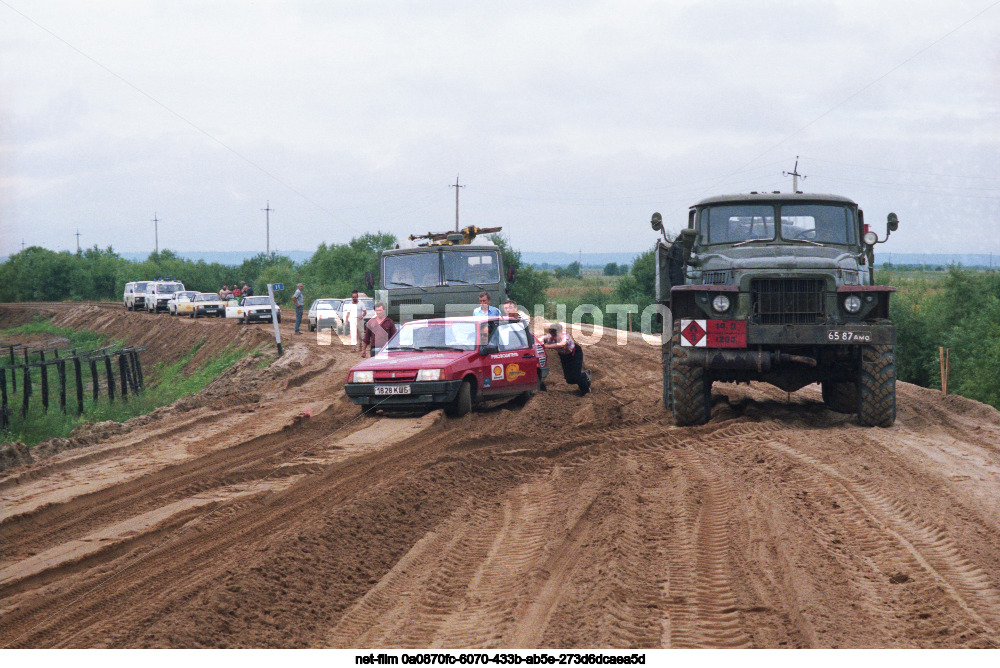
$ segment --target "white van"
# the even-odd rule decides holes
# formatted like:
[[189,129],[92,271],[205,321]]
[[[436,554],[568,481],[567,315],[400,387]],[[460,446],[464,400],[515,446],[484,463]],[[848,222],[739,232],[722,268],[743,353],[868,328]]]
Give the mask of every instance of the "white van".
[[123,304],[128,311],[145,308],[145,305],[149,281],[134,281],[125,284],[123,299]]
[[144,303],[147,311],[153,313],[161,311],[168,311],[168,303],[175,292],[185,291],[185,286],[180,282],[173,279],[160,279],[148,283]]

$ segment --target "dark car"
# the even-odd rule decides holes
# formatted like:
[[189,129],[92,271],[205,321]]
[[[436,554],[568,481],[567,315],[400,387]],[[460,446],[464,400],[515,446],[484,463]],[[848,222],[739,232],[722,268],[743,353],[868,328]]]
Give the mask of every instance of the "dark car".
[[390,410],[444,408],[447,415],[460,416],[469,412],[474,405],[485,401],[517,397],[526,400],[539,389],[539,358],[535,341],[523,322],[504,318],[463,317],[412,321],[405,323],[378,354],[353,367],[349,372],[345,391],[349,398],[366,409]]

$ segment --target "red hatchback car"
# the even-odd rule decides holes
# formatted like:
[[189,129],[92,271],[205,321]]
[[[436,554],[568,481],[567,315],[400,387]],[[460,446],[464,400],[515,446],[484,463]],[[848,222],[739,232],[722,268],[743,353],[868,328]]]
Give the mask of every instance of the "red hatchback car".
[[465,317],[412,321],[404,324],[378,354],[353,367],[348,374],[345,390],[350,400],[366,409],[387,410],[404,410],[443,408],[449,416],[461,416],[469,412],[473,405],[484,401],[521,396],[526,400],[538,390],[547,368],[541,368],[536,343],[523,321],[500,318]]

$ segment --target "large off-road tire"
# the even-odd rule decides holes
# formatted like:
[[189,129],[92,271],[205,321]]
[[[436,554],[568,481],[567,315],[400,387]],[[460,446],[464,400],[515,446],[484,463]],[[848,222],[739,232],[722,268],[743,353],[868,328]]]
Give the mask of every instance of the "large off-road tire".
[[860,424],[866,426],[891,427],[894,423],[896,414],[894,350],[891,345],[871,345],[862,347],[857,386],[857,413]]
[[472,403],[471,392],[471,384],[464,380],[459,391],[452,403],[445,407],[445,414],[451,417],[460,417],[468,414],[471,410]]
[[701,367],[685,365],[687,350],[680,345],[680,319],[676,318],[674,322],[669,354],[670,372],[669,402],[675,424],[679,426],[699,425],[708,422],[711,416],[711,389],[712,381],[707,370]]
[[857,390],[857,384],[854,382],[832,381],[823,381],[821,385],[823,402],[831,410],[840,413],[851,414],[856,412],[858,407]]

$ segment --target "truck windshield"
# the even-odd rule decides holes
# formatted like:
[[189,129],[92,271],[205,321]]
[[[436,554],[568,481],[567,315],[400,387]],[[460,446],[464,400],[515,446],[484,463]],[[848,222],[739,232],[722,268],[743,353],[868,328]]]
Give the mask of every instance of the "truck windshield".
[[853,218],[851,210],[846,206],[822,204],[802,204],[800,205],[786,205],[781,207],[781,237],[787,240],[806,240],[822,243],[851,244],[855,242],[855,227],[852,223]]
[[472,284],[494,284],[500,281],[497,257],[497,252],[492,250],[464,251],[449,250],[443,253],[445,281]]
[[775,237],[775,223],[774,208],[769,205],[757,205],[743,204],[741,205],[721,205],[703,209],[700,215],[702,235],[704,242],[710,244],[743,242],[751,240],[771,241]]
[[384,256],[383,277],[385,288],[404,287],[425,287],[436,286],[440,284],[439,265],[439,254],[438,250]]

